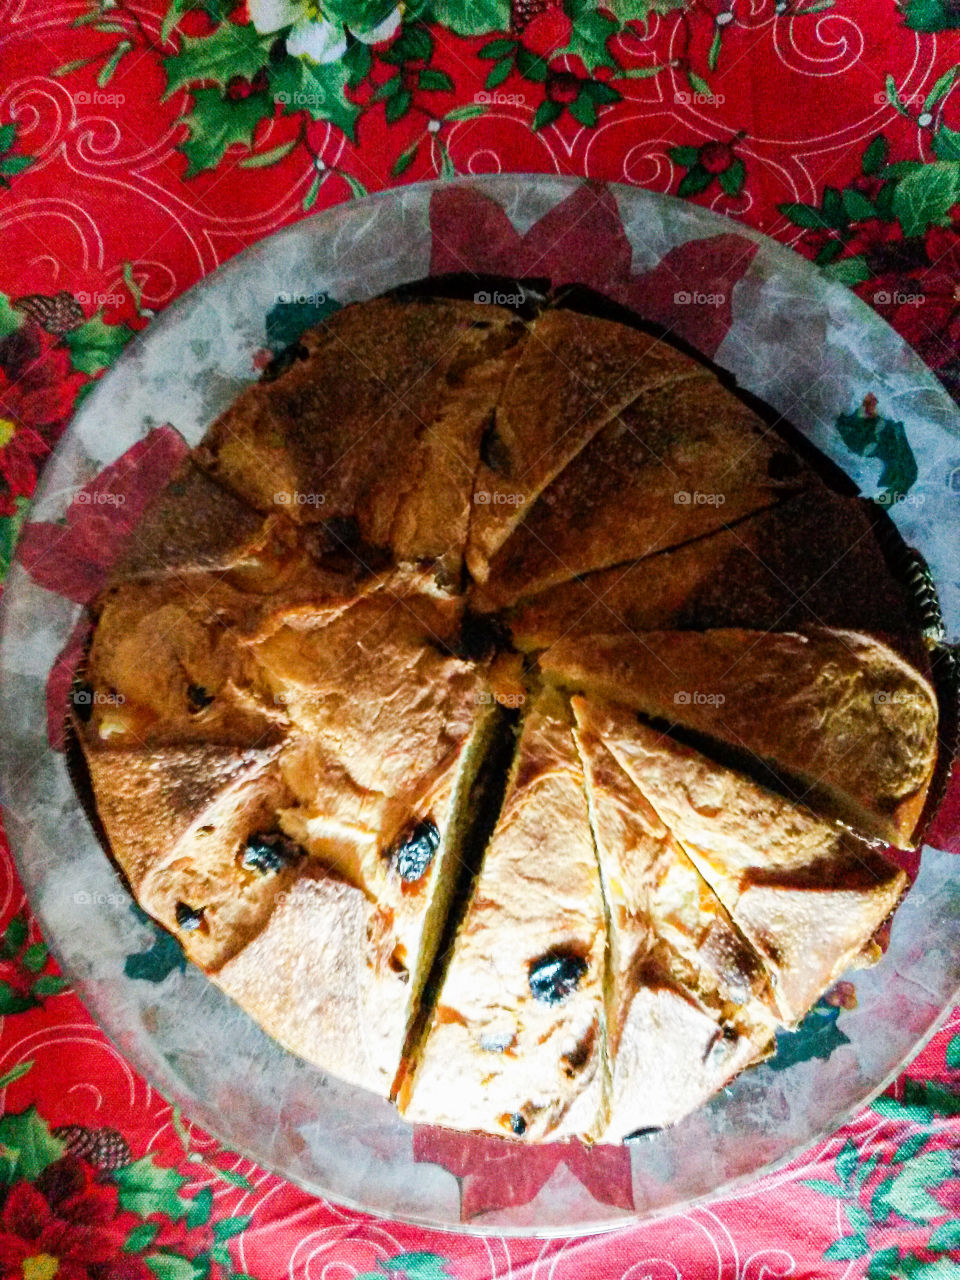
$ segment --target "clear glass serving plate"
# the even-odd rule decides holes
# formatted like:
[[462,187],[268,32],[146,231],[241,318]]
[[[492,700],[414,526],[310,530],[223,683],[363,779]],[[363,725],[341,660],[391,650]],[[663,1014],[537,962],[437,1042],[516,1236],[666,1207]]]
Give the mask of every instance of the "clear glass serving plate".
[[[887,954],[877,968],[852,974],[857,1007],[823,1008],[773,1062],[749,1071],[685,1122],[624,1148],[532,1147],[411,1127],[385,1101],[338,1081],[284,1052],[191,966],[171,965],[156,927],[138,912],[79,804],[62,752],[48,743],[46,697],[49,675],[83,611],[69,582],[60,589],[17,559],[8,577],[0,622],[0,770],[8,834],[26,890],[58,960],[98,1022],[138,1071],[223,1142],[319,1195],[377,1213],[439,1227],[524,1234],[589,1232],[680,1207],[765,1172],[833,1129],[881,1088],[927,1038],[960,989],[960,885],[952,855],[925,844],[915,882],[894,918]],[[888,492],[877,455],[850,452],[836,421],[874,395],[881,420],[898,424],[918,474],[889,510],[907,544],[921,552],[937,585],[947,642],[960,638],[957,489],[960,476],[960,412],[942,387],[900,338],[852,294],[782,246],[698,207],[628,187],[596,188],[558,177],[513,175],[404,187],[328,210],[276,234],[231,260],[168,308],[123,355],[79,410],[42,477],[30,514],[31,524],[61,529],[99,555],[94,519],[113,515],[94,478],[109,464],[169,423],[191,444],[257,372],[270,345],[299,312],[368,297],[442,269],[586,281],[681,334],[789,420],[872,497]]]

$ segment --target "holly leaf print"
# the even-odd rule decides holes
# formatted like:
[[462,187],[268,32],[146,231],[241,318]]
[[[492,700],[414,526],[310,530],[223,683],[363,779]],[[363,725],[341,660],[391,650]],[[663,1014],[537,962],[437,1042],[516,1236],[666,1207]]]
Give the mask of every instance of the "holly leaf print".
[[251,79],[267,63],[272,37],[258,35],[252,26],[224,22],[211,35],[199,37],[184,36],[178,53],[162,60],[168,83],[163,98],[168,98],[179,89],[203,82],[212,82],[222,87],[236,75]]
[[397,1255],[378,1265],[391,1276],[403,1277],[407,1280],[451,1280],[451,1274],[446,1268],[446,1260],[440,1255],[428,1252],[411,1252]]
[[893,213],[900,223],[905,237],[921,236],[932,226],[946,226],[950,224],[950,211],[960,198],[960,165],[947,161],[936,161],[910,173],[897,183],[892,200]]
[[928,1222],[943,1215],[943,1206],[929,1192],[929,1188],[938,1186],[952,1176],[952,1163],[950,1151],[940,1149],[917,1157],[903,1165],[902,1170],[894,1177],[885,1190],[884,1203],[902,1217],[916,1223]]
[[276,68],[270,70],[270,86],[273,97],[284,105],[288,111],[305,110],[314,120],[325,120],[337,126],[348,138],[353,139],[360,108],[347,99],[345,91],[351,81],[351,70],[342,60],[321,64],[287,56]]
[[573,24],[569,44],[561,53],[580,57],[591,75],[598,67],[613,67],[617,64],[607,47],[608,40],[620,31],[620,24],[614,19],[606,16],[598,11],[591,0],[566,0],[565,11]]
[[65,1144],[51,1135],[47,1124],[38,1113],[34,1105],[22,1112],[7,1114],[0,1118],[0,1179],[7,1185],[17,1181],[35,1181],[46,1168],[65,1153]]
[[461,36],[473,36],[508,30],[510,25],[511,9],[509,0],[429,0],[420,14],[422,21],[439,24],[451,29]]
[[145,1218],[155,1213],[174,1219],[187,1217],[192,1204],[178,1193],[188,1180],[174,1169],[156,1166],[152,1154],[116,1170],[111,1175],[119,1190],[119,1199],[123,1208]]
[[126,344],[133,336],[133,330],[123,324],[105,325],[99,312],[83,324],[65,334],[64,339],[69,349],[73,368],[88,375],[95,375],[115,361]]
[[241,142],[250,148],[256,126],[269,112],[266,95],[260,93],[236,100],[226,99],[218,89],[202,88],[193,91],[194,107],[192,111],[178,122],[187,126],[190,136],[179,145],[179,150],[187,157],[188,165],[185,176],[191,177],[202,171],[216,167],[230,146]]
[[901,9],[905,25],[916,31],[930,33],[960,27],[960,14],[948,0],[904,0]]

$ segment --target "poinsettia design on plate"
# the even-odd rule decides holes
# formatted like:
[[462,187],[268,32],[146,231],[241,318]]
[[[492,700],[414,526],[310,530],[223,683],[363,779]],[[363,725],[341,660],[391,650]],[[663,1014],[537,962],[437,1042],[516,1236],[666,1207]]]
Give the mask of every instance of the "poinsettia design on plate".
[[[526,276],[550,279],[554,285],[573,282],[590,287],[685,340],[706,356],[712,358],[731,326],[733,288],[746,272],[756,253],[756,243],[733,232],[684,243],[669,251],[655,268],[639,273],[632,272],[633,251],[611,191],[600,184],[584,184],[521,235],[498,203],[464,187],[438,190],[431,199],[430,216],[432,235],[431,274],[469,271],[518,279]],[[713,294],[715,306],[690,305],[699,293]]]

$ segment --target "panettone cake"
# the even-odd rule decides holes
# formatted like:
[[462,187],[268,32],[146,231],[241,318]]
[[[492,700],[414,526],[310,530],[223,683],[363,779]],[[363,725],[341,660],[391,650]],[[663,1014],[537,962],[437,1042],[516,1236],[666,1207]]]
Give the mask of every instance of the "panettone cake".
[[142,907],[180,940],[188,957],[284,1047],[345,1080],[393,1099],[407,1119],[533,1142],[575,1137],[608,1143],[679,1121],[748,1066],[773,1054],[777,1028],[793,1027],[848,966],[878,959],[876,936],[907,884],[883,846],[913,847],[938,759],[938,704],[917,608],[888,559],[883,514],[713,368],[641,325],[554,295],[521,312],[447,296],[437,287],[344,306],[304,336],[218,418],[141,520],[92,612],[92,634],[69,711],[109,850]]

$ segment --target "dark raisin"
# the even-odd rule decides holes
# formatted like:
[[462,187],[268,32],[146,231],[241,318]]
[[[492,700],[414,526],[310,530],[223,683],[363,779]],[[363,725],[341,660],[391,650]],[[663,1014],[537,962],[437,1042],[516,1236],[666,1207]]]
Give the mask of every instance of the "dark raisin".
[[573,993],[587,969],[587,963],[582,957],[568,951],[552,950],[531,964],[528,979],[531,992],[536,1000],[549,1005],[561,1004]]
[[202,685],[194,684],[190,684],[187,689],[187,696],[191,712],[198,713],[213,702],[213,696]]
[[522,1136],[525,1132],[527,1128],[527,1121],[521,1113],[513,1113],[510,1118],[510,1126],[513,1133],[518,1136]]
[[87,681],[77,680],[71,689],[70,700],[74,713],[81,722],[85,723],[90,720],[93,708],[93,687]]
[[241,862],[243,867],[261,874],[276,873],[292,865],[304,856],[304,850],[280,831],[271,831],[250,834],[242,851]]
[[185,931],[193,931],[202,925],[204,917],[204,908],[193,908],[181,901],[177,901],[175,909],[175,915],[178,926]]
[[419,881],[428,869],[435,855],[440,842],[440,834],[436,825],[431,819],[423,819],[407,830],[393,846],[388,855],[402,880],[409,883]]

